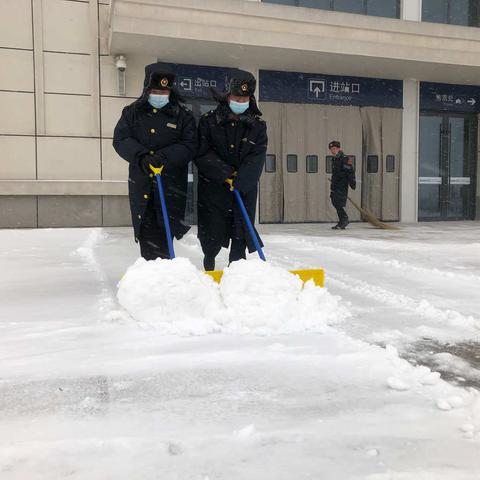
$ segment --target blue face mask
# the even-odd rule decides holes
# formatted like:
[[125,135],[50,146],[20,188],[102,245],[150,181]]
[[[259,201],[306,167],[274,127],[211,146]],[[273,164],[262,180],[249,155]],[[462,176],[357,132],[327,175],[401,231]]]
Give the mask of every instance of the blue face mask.
[[148,101],[149,103],[153,108],[160,109],[162,108],[169,103],[169,95],[149,94]]
[[229,100],[229,106],[232,112],[237,115],[243,114],[249,107],[249,101],[245,102],[238,102],[231,100]]

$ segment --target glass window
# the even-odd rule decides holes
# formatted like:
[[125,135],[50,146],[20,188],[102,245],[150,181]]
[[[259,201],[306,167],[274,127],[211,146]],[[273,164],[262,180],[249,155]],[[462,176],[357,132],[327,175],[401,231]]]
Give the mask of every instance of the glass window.
[[367,8],[366,15],[395,18],[399,18],[400,14],[399,9],[399,0],[367,0]]
[[386,158],[386,172],[388,172],[390,173],[395,171],[395,156],[393,155],[387,155]]
[[274,154],[267,154],[266,159],[265,168],[265,172],[268,173],[272,173],[276,172],[276,155]]
[[371,155],[367,156],[367,173],[378,173],[378,156],[376,155]]
[[479,26],[480,3],[479,0],[423,0],[422,7],[422,20],[428,22],[459,25],[470,26]]
[[440,177],[441,174],[440,169],[440,146],[442,131],[443,118],[440,116],[434,116],[422,115],[420,119],[419,161],[419,177]]
[[265,3],[271,3],[288,5],[292,5],[296,6],[298,2],[298,0],[261,0]]
[[296,173],[297,171],[297,155],[290,154],[288,155],[287,156],[287,172],[290,173]]
[[326,172],[327,174],[331,174],[333,170],[333,159],[334,157],[330,155],[329,155],[327,156],[326,157],[326,161],[325,166]]
[[448,23],[448,0],[422,0],[422,19],[423,21],[439,23]]
[[306,172],[309,173],[317,173],[318,171],[318,156],[316,155],[307,155],[306,158]]
[[320,9],[331,10],[332,6],[332,1],[330,0],[298,0],[298,6],[305,7],[315,8]]
[[344,12],[361,14],[365,13],[364,10],[364,0],[334,0],[333,7],[334,10]]
[[472,3],[468,0],[456,0],[450,1],[449,10],[449,19],[448,23],[459,25],[463,25],[467,26],[472,24],[469,21],[469,4]]

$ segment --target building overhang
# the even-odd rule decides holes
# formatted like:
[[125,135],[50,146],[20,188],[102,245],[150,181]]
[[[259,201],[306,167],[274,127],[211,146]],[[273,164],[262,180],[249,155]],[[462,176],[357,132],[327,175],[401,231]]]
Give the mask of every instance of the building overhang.
[[247,68],[259,67],[263,69],[398,79],[413,79],[430,82],[472,84],[480,84],[480,29],[357,15],[306,8],[269,4],[247,0],[112,0],[110,16],[110,54],[153,55],[165,62]]

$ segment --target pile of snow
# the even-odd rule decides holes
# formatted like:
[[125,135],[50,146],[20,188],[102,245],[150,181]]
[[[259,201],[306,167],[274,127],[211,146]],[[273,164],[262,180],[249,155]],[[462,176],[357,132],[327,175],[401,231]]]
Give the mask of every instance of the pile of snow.
[[135,320],[156,326],[166,334],[200,335],[211,332],[218,331],[216,317],[223,307],[218,289],[210,277],[198,271],[188,259],[178,258],[171,260],[158,259],[154,261],[146,261],[141,257],[129,268],[119,284],[117,296],[120,303]]
[[187,258],[177,258],[173,260],[146,261],[140,258],[129,268],[119,284],[118,295],[119,302],[135,320],[152,325],[165,334],[188,335],[200,335],[217,332],[230,333],[251,333],[262,335],[308,331],[320,332],[349,316],[349,311],[339,303],[340,298],[331,295],[324,289],[316,287],[311,281],[304,284],[298,277],[281,268],[259,260],[240,261],[225,269],[222,281],[219,285],[203,272],[198,270]]

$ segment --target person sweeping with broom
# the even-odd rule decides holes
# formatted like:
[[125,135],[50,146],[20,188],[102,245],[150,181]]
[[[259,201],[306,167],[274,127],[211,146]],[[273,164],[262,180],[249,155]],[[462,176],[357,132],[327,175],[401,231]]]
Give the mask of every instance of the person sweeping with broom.
[[[257,106],[254,94],[257,81],[251,73],[236,69],[229,72],[226,91],[222,93],[212,90],[215,99],[218,103],[217,108],[203,115],[200,120],[198,130],[199,149],[194,161],[198,168],[198,235],[204,256],[203,264],[206,271],[215,271],[215,259],[222,247],[228,248],[230,244],[229,263],[246,257],[246,249],[252,252],[257,249],[244,219],[239,202],[235,200],[235,195],[240,195],[251,223],[254,224],[257,195],[257,186],[265,162],[268,139],[266,125],[260,118],[261,114]],[[256,232],[258,243],[263,246]]]
[[330,151],[333,156],[333,164],[331,182],[331,188],[330,197],[333,205],[337,212],[339,222],[331,229],[345,229],[349,222],[348,215],[345,210],[349,185],[354,191],[356,187],[355,171],[351,159],[343,153],[340,142],[336,141],[331,141],[328,146]]
[[[193,114],[180,103],[181,99],[174,86],[175,74],[159,63],[145,66],[144,88],[141,97],[124,109],[114,131],[113,145],[118,154],[129,163],[129,199],[135,238],[140,244],[141,256],[147,260],[153,260],[157,258],[173,258],[173,237],[179,239],[191,228],[184,223],[187,193],[188,165],[196,153],[196,128]],[[156,181],[164,187],[164,191],[157,187]],[[164,229],[164,224],[170,227]]]

